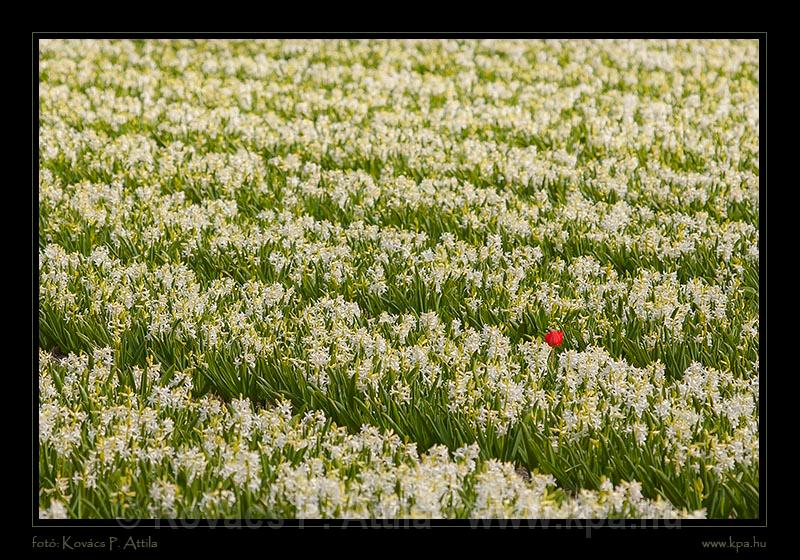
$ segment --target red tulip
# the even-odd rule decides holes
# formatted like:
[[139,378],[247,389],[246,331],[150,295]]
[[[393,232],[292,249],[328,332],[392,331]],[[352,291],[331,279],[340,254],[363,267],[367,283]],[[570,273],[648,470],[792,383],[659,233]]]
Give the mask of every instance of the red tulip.
[[560,346],[563,342],[564,332],[555,330],[548,332],[545,336],[545,340],[548,345],[552,347],[556,347]]

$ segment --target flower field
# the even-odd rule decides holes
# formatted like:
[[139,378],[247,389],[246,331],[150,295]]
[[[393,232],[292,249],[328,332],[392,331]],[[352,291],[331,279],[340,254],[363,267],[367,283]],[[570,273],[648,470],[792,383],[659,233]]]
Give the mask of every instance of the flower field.
[[759,510],[759,44],[748,40],[572,40],[41,40],[39,58],[39,515],[43,518],[551,518],[666,517],[755,518]]

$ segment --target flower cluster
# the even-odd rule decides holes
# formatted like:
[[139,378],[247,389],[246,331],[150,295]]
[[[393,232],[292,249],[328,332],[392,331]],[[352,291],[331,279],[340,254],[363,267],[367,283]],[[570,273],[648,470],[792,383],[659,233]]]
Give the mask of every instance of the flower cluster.
[[[403,442],[397,434],[366,425],[353,434],[331,422],[322,411],[295,414],[286,400],[267,408],[256,408],[248,399],[236,399],[227,404],[212,396],[190,398],[191,377],[183,372],[166,373],[153,361],[146,370],[122,371],[106,360],[109,352],[100,348],[89,360],[72,354],[60,360],[47,353],[40,353],[39,385],[41,397],[39,414],[42,488],[42,518],[89,517],[237,517],[246,502],[250,516],[315,518],[370,517],[492,517],[603,518],[613,516],[677,517],[704,516],[704,511],[678,511],[666,501],[645,499],[637,482],[614,484],[605,479],[597,490],[584,490],[572,495],[558,488],[552,475],[521,473],[510,463],[481,458],[478,445],[463,446],[451,453],[440,444],[420,455],[415,443]],[[120,377],[131,379],[124,388],[117,382]]]
[[39,66],[40,516],[236,516],[245,507],[265,516],[589,517],[682,515],[703,510],[713,517],[754,517],[758,510],[759,190],[758,49],[755,41],[158,41],[41,40]]

